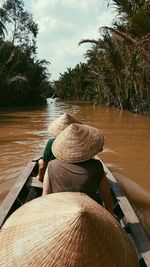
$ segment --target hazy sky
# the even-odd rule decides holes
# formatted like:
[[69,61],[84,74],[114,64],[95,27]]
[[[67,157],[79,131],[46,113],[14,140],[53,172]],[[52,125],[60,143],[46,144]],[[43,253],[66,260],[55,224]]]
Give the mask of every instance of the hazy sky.
[[107,6],[107,0],[25,0],[26,7],[33,15],[34,20],[38,23],[39,27],[39,31],[37,41],[38,51],[38,59],[45,59],[50,61],[51,65],[49,66],[49,70],[52,75],[51,79],[56,79],[59,77],[59,73],[63,73],[68,67],[73,67],[80,62],[85,61],[84,54],[90,46],[87,44],[83,44],[79,47],[78,44],[81,39],[92,38],[97,38],[100,36],[98,30],[101,26],[111,25],[113,19],[115,15],[115,10]]

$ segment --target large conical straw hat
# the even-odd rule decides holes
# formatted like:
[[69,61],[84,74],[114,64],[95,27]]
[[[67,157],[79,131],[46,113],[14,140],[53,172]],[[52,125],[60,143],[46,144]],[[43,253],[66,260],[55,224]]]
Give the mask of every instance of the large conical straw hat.
[[66,113],[65,113],[59,117],[49,124],[48,129],[49,134],[54,137],[55,137],[63,130],[68,126],[73,123],[82,123],[80,122],[70,115]]
[[137,267],[138,265],[136,254],[126,234],[119,224],[106,210],[85,194],[81,193],[72,193],[65,192],[47,195],[29,202],[21,207],[12,215],[8,219],[2,228],[0,239],[1,248],[0,251],[0,264],[4,267],[20,267],[24,266],[37,267],[109,267]]
[[94,156],[103,149],[104,142],[104,138],[102,134],[99,129],[87,125],[79,124],[72,124],[69,126],[58,135],[54,141],[52,147],[52,151],[56,158],[63,161],[70,163],[75,163],[82,162],[88,160]]

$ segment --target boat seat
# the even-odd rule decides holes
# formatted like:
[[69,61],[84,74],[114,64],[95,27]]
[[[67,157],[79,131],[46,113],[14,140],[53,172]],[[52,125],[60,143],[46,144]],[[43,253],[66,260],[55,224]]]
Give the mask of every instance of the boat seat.
[[34,187],[43,188],[43,183],[40,181],[36,179],[38,178],[34,177],[30,177],[28,181],[28,185],[31,185],[29,186]]

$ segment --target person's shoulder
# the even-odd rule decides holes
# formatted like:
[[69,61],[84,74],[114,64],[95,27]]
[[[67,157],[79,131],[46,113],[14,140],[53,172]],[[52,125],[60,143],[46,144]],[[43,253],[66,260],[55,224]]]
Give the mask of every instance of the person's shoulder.
[[95,166],[103,168],[103,166],[102,162],[98,159],[93,158],[89,161],[91,161],[91,164],[95,165]]
[[90,161],[96,164],[102,164],[102,161],[101,163],[100,159],[95,158],[91,158]]
[[49,162],[49,165],[54,166],[60,166],[61,165],[61,161],[55,158],[56,159],[54,159]]
[[54,143],[54,138],[52,138],[48,140],[46,144],[47,145],[52,145],[53,141]]

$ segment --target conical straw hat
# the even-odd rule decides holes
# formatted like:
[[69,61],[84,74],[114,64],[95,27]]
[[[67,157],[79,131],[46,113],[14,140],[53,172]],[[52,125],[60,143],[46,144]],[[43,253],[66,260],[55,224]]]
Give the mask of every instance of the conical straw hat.
[[54,141],[52,147],[52,151],[56,158],[63,161],[70,163],[75,163],[84,161],[88,160],[94,156],[99,152],[101,152],[102,149],[104,144],[104,138],[102,134],[99,129],[87,125],[77,124],[72,124],[69,126],[58,135]]
[[55,137],[63,130],[68,126],[73,123],[82,123],[80,122],[70,115],[66,113],[65,113],[59,117],[49,124],[48,129],[49,134],[54,137]]
[[138,265],[136,254],[126,234],[119,224],[106,210],[85,194],[81,193],[72,193],[65,192],[47,195],[29,202],[21,207],[12,215],[8,219],[2,228],[0,239],[1,248],[0,253],[0,262],[2,267],[20,267],[24,266],[37,267],[125,267],[137,267]]

